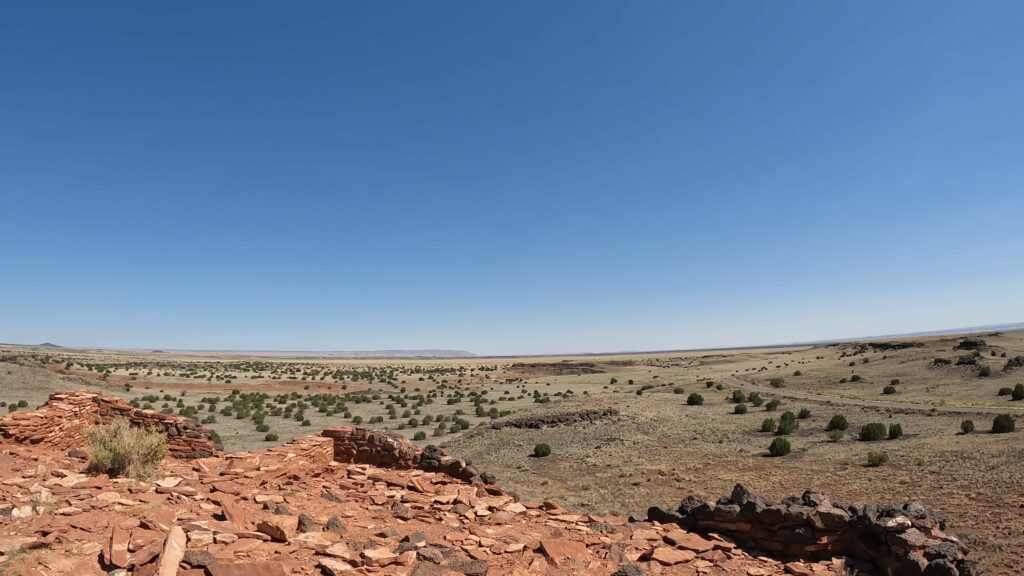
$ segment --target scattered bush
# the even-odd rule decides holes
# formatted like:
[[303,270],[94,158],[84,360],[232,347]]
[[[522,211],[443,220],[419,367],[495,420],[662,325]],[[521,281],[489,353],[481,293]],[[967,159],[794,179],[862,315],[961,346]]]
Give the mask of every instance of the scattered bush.
[[987,365],[983,365],[979,368],[978,377],[987,377],[991,376],[991,367]]
[[849,424],[845,416],[839,414],[835,414],[830,420],[826,428],[827,431],[831,431],[836,430],[843,431],[848,430]]
[[1003,414],[995,417],[993,421],[992,430],[993,433],[1006,433],[1013,432],[1015,428],[1015,422],[1013,418],[1010,414]]
[[777,436],[787,435],[793,433],[798,427],[795,416],[792,412],[786,411],[781,417],[775,432]]
[[895,387],[890,385],[883,388],[883,394],[888,395],[894,394],[896,393],[896,389]]
[[850,381],[853,382],[860,382],[863,378],[859,375],[855,374],[850,377]]
[[739,403],[734,406],[734,414],[746,414],[748,411],[748,406],[744,403]]
[[780,437],[775,437],[769,446],[769,452],[771,456],[776,457],[783,456],[791,452],[791,444],[787,439]]
[[274,433],[269,433],[265,435],[265,441],[271,442],[278,441],[279,437],[278,434]]
[[764,404],[764,400],[758,392],[753,392],[748,396],[748,400],[750,404],[756,407],[759,407]]
[[880,423],[870,423],[862,426],[860,433],[860,441],[876,441],[884,439],[887,432],[884,424]]
[[413,439],[417,441],[421,441],[426,439],[427,435],[426,436],[426,432],[421,430],[422,431],[417,431],[414,435]]
[[1001,396],[1005,396],[1012,395],[1013,391],[1011,388],[1007,387],[1001,387],[996,395]]
[[785,382],[784,378],[780,377],[773,377],[769,382],[770,386],[774,388],[780,388],[785,386]]
[[90,472],[107,474],[111,476],[122,476],[143,481],[151,479],[155,476],[159,465],[166,453],[166,437],[160,432],[131,426],[127,419],[117,418],[108,425],[94,427],[86,431],[90,449],[88,468]]
[[774,432],[776,425],[776,421],[772,418],[767,418],[762,421],[761,428],[761,432]]
[[845,433],[843,430],[836,429],[828,432],[827,435],[828,439],[833,442],[838,442],[844,437]]
[[533,452],[534,457],[548,457],[551,453],[551,448],[548,444],[544,443],[540,443],[535,445]]
[[968,419],[961,422],[960,429],[963,434],[968,434],[974,431],[975,426],[972,420]]
[[1024,384],[1019,383],[1015,385],[1015,386],[1011,394],[1012,401],[1019,401],[1024,400]]
[[882,451],[876,452],[872,451],[867,454],[867,465],[870,467],[879,467],[888,462],[888,456],[886,452]]
[[682,394],[685,392],[684,387],[680,386],[678,386],[673,389],[673,393],[676,394]]
[[781,403],[778,399],[772,399],[765,404],[766,411],[775,411]]
[[799,410],[797,417],[799,419],[806,419],[810,417],[811,416],[811,412],[808,407],[804,407]]
[[744,392],[740,390],[733,390],[731,397],[732,402],[737,403],[741,403],[746,402],[747,398]]
[[687,404],[692,406],[699,405],[703,405],[703,397],[699,394],[695,393],[691,393],[687,399]]
[[888,432],[888,437],[891,441],[899,438],[903,435],[902,426],[898,423],[893,423],[889,425]]

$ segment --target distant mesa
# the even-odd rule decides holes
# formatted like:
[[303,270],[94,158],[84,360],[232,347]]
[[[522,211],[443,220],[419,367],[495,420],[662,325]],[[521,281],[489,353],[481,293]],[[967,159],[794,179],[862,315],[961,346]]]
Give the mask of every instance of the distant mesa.
[[49,342],[46,342],[39,344],[35,347],[42,348],[53,348],[58,349],[64,347]]

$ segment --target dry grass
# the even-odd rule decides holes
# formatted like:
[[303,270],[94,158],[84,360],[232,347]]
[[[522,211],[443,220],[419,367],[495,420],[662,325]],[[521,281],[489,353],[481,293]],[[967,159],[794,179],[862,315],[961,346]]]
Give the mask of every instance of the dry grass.
[[86,431],[90,450],[88,468],[91,473],[105,473],[112,476],[121,476],[143,481],[154,478],[160,463],[166,454],[166,438],[162,433],[133,426],[125,419],[119,417],[108,425],[98,426]]

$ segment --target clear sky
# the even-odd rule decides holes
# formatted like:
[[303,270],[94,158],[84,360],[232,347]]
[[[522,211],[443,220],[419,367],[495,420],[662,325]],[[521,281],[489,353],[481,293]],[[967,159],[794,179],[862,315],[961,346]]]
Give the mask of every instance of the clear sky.
[[330,2],[7,2],[0,14],[0,342],[129,347],[306,350],[457,348],[485,354],[639,350],[770,343],[1024,321],[1024,4],[1018,1],[554,2]]

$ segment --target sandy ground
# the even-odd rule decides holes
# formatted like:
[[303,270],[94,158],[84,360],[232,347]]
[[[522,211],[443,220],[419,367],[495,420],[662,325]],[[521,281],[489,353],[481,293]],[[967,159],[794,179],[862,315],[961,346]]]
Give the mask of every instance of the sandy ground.
[[[997,392],[1024,382],[1024,368],[1003,371],[1008,360],[1024,354],[1024,331],[979,335],[986,342],[968,366],[955,363],[973,351],[955,349],[963,338],[950,336],[910,339],[895,347],[852,343],[828,346],[608,356],[480,359],[397,360],[278,358],[219,359],[96,352],[9,350],[27,366],[0,363],[0,387],[7,402],[22,400],[38,406],[52,390],[80,387],[100,388],[130,399],[152,394],[173,396],[169,405],[196,405],[204,395],[225,395],[231,390],[292,393],[307,401],[313,393],[379,395],[369,403],[347,403],[352,418],[305,410],[311,426],[271,415],[265,420],[282,441],[327,427],[383,415],[377,426],[411,436],[417,431],[498,476],[503,485],[527,498],[555,498],[574,508],[597,513],[643,513],[649,505],[675,506],[687,493],[727,494],[737,481],[776,498],[814,487],[850,501],[919,501],[949,516],[951,525],[997,573],[1024,574],[1018,547],[1024,536],[1024,404]],[[596,422],[541,429],[490,428],[491,416],[477,417],[470,394],[484,394],[481,408],[512,412],[514,417],[614,407],[620,415]],[[790,437],[793,453],[779,459],[765,456],[773,435],[760,431],[762,419],[805,407],[812,413]],[[251,420],[219,417],[214,427],[229,450],[249,449],[269,445]],[[469,430],[434,436],[435,425],[397,430],[416,395],[431,396],[415,418],[460,418],[469,422]],[[901,439],[867,443],[856,440],[857,431],[867,422],[900,423],[905,433]],[[746,415],[733,414],[732,391],[756,392],[783,402],[775,413],[751,405]],[[988,434],[994,414],[1016,414],[1018,431],[1002,435]],[[842,440],[830,442],[824,427],[836,413],[846,416],[851,426]],[[868,451],[886,451],[889,463],[875,469],[865,465]],[[534,444],[550,443],[554,453],[548,458],[530,457]],[[388,419],[389,394],[408,403]],[[694,391],[705,397],[702,406],[687,406],[685,399]],[[962,420],[973,420],[977,432],[959,435]],[[772,378],[784,378],[781,388],[771,386]],[[895,379],[895,394],[882,392]],[[979,374],[985,364],[992,370],[987,378]],[[934,358],[950,359],[950,364],[935,365]]]

